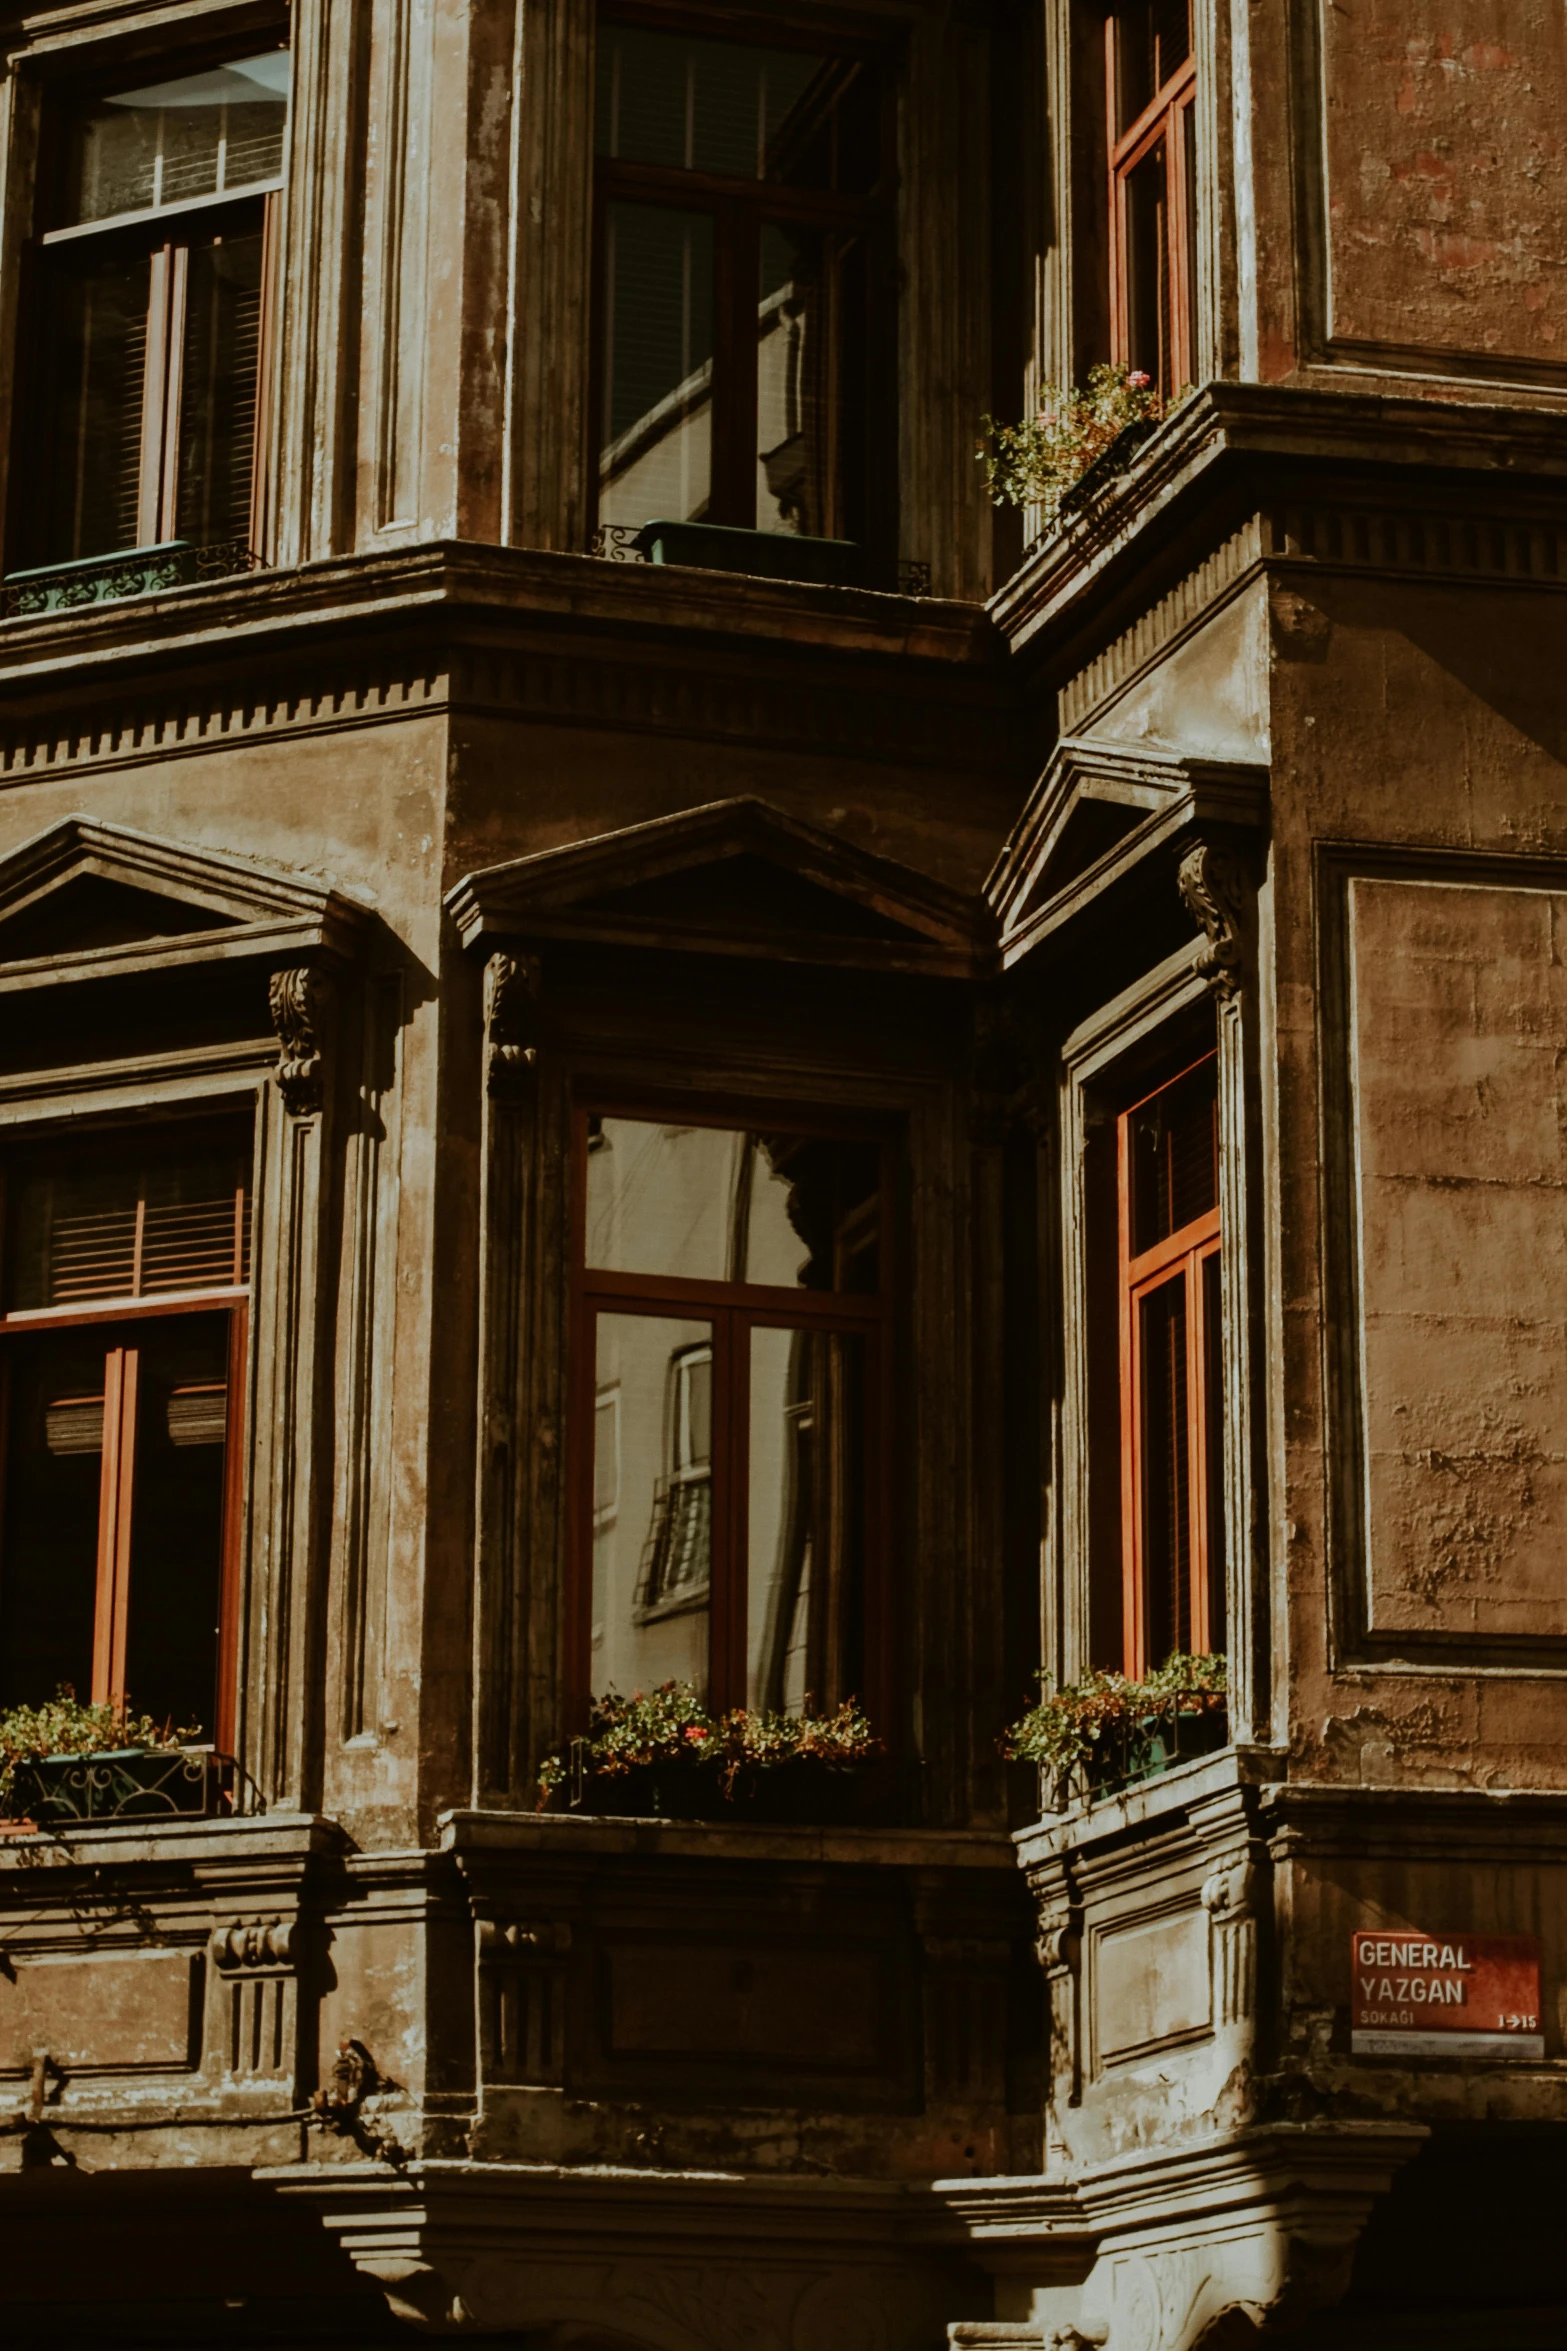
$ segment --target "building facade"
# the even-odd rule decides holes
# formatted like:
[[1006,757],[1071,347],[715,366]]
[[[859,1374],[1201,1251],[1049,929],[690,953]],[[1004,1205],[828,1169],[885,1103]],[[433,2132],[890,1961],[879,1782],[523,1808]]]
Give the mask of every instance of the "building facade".
[[[187,1732],[179,1810],[13,1822],[0,1855],[0,2234],[16,2341],[335,2347],[445,2334],[548,2351],[1224,2351],[1288,2329],[1302,2345],[1529,2351],[1567,2339],[1560,2233],[1567,1917],[1564,1103],[1567,737],[1560,643],[1567,564],[1567,32],[1540,0],[1353,9],[1305,0],[883,0],[762,10],[531,0],[69,0],[7,9],[0,145],[0,1073],[0,1708],[74,1689]],[[885,1753],[836,1808],[644,1816],[537,1792],[597,1696],[672,1679],[720,1709],[866,1708]],[[1122,1788],[1059,1787],[1002,1751],[1037,1688],[1177,1654],[1228,1659],[1224,1739]],[[1107,360],[1148,375],[1167,412],[1052,517],[990,506],[975,442]]]

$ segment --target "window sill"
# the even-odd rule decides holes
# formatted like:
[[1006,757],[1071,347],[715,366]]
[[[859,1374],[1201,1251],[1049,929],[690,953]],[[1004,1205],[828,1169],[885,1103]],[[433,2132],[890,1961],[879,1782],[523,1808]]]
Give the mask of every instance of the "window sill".
[[1013,1835],[1021,1861],[1027,1866],[1091,1841],[1152,1825],[1230,1788],[1273,1784],[1285,1777],[1285,1755],[1270,1749],[1231,1746],[1212,1754],[1180,1762],[1153,1778],[1093,1799],[1076,1798],[1063,1813],[1047,1815]]
[[243,540],[197,545],[175,540],[141,549],[11,572],[0,581],[0,619],[12,619],[116,602],[165,589],[240,576],[264,567]]
[[1016,1867],[1014,1841],[1005,1830],[954,1830],[810,1826],[675,1820],[654,1817],[455,1810],[441,1815],[438,1826],[441,1848],[458,1856],[581,1855],[588,1858],[637,1855],[884,1867],[955,1868],[1013,1871]]

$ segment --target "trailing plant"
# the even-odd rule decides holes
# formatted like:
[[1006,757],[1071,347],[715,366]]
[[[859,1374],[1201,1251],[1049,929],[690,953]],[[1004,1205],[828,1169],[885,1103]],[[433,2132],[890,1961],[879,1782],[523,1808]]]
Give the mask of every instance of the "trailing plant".
[[179,1749],[198,1737],[199,1726],[172,1727],[172,1723],[129,1712],[124,1703],[83,1703],[69,1685],[61,1685],[53,1698],[36,1707],[16,1706],[0,1713],[0,1804],[9,1799],[17,1766],[59,1756],[86,1756],[130,1749],[168,1753]]
[[1042,1698],[1003,1735],[1002,1748],[1008,1759],[1037,1764],[1050,1785],[1052,1801],[1060,1806],[1075,1779],[1081,1778],[1091,1789],[1138,1776],[1135,1750],[1140,1743],[1145,1749],[1164,1728],[1175,1729],[1182,1717],[1222,1714],[1227,1705],[1227,1661],[1223,1655],[1174,1653],[1146,1679],[1132,1679],[1117,1671],[1095,1671],[1050,1693],[1047,1676],[1041,1674]]
[[829,1715],[789,1715],[736,1707],[716,1716],[703,1705],[691,1684],[670,1680],[649,1694],[608,1692],[592,1701],[587,1733],[546,1760],[538,1781],[541,1808],[576,1765],[592,1776],[613,1778],[641,1770],[707,1770],[717,1778],[730,1801],[742,1776],[802,1764],[832,1771],[852,1770],[876,1759],[884,1750],[866,1715],[850,1700]]
[[1165,414],[1164,402],[1147,373],[1102,363],[1091,370],[1084,388],[1043,387],[1035,415],[1011,426],[986,415],[982,420],[984,436],[975,454],[985,468],[987,490],[994,504],[1038,505],[1046,525],[1055,519],[1065,496],[1130,427],[1152,428]]

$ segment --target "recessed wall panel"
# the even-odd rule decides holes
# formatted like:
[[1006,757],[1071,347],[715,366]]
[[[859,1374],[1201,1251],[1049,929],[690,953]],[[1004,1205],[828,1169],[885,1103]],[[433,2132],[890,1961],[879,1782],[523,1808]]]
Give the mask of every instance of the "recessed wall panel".
[[1348,881],[1352,1208],[1357,1223],[1359,1392],[1367,1631],[1384,1637],[1441,1636],[1466,1642],[1567,1637],[1567,926],[1567,896],[1547,889],[1359,876]]
[[1323,80],[1323,158],[1330,336],[1340,342],[1490,359],[1504,375],[1509,362],[1559,370],[1567,363],[1567,11],[1532,0],[1457,0],[1438,10],[1426,0],[1384,0],[1375,8],[1321,2],[1319,16]]

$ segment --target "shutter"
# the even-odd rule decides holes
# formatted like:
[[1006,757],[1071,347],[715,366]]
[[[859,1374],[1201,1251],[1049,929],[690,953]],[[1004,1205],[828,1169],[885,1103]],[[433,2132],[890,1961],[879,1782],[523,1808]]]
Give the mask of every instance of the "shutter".
[[249,1269],[249,1121],[145,1131],[139,1135],[104,1133],[66,1150],[57,1145],[15,1152],[7,1167],[7,1308],[27,1310],[245,1286]]

